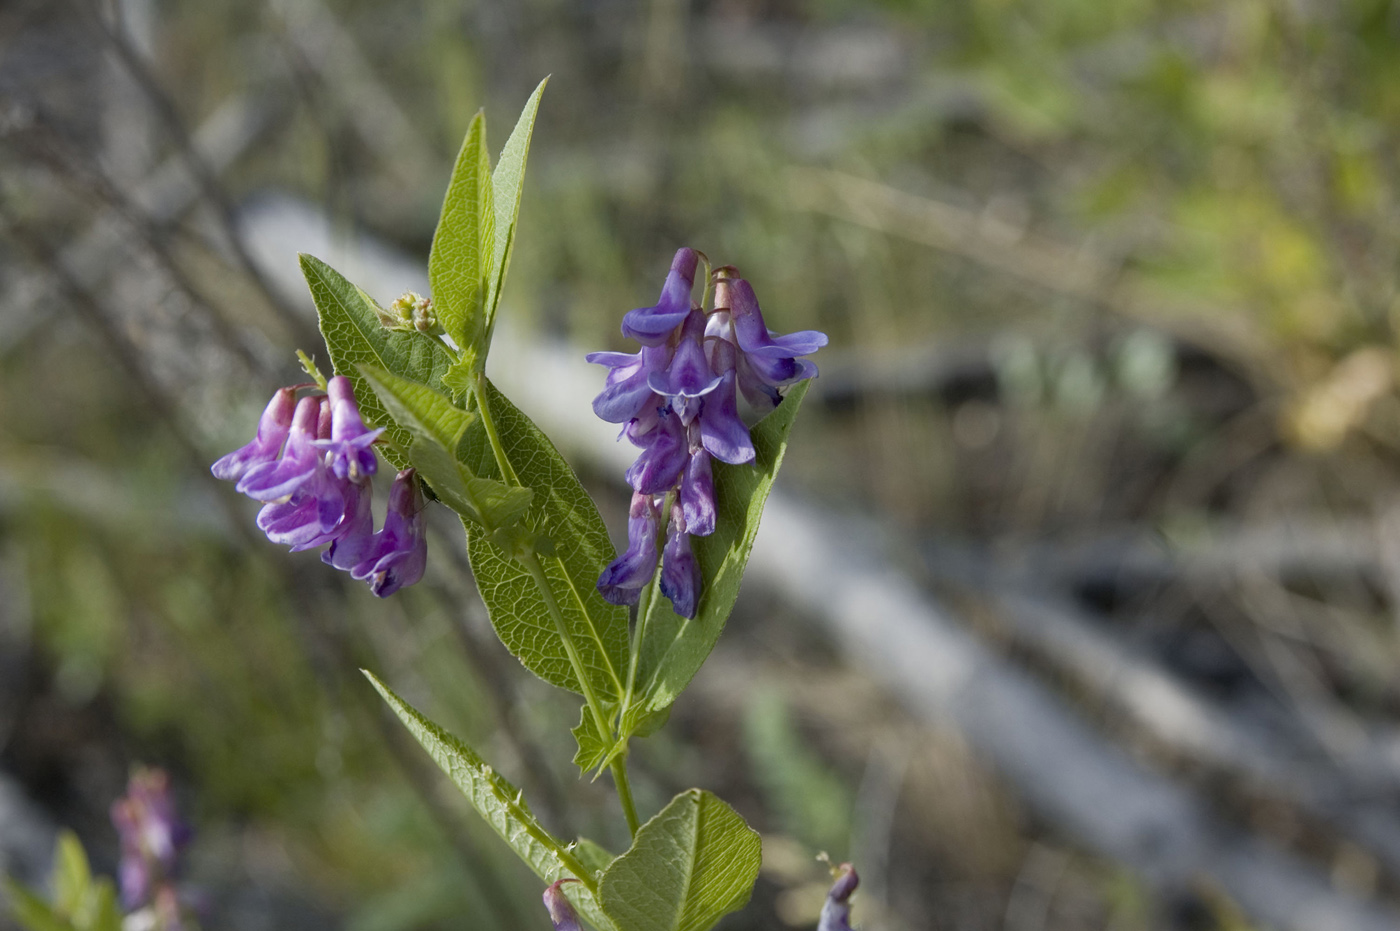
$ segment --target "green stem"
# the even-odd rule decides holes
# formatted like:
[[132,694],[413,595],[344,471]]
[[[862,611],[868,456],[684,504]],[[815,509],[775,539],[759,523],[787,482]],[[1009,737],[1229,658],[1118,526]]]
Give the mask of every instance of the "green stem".
[[520,486],[521,482],[505,454],[486,396],[484,376],[478,375],[475,385],[477,402],[477,413],[487,434],[495,458],[505,480],[510,484]]
[[623,753],[613,760],[610,766],[616,788],[628,825],[630,834],[634,839],[640,827],[640,823],[631,791],[626,765],[626,754]]
[[[559,605],[554,597],[547,578],[536,554],[532,550],[521,557],[520,561],[533,578],[549,613],[554,621],[567,655],[593,717],[597,733],[605,747],[610,743],[612,735],[605,715],[586,674],[580,657]],[[631,795],[624,759],[617,759],[613,761],[612,770],[616,786],[630,830],[634,836],[640,824]]]

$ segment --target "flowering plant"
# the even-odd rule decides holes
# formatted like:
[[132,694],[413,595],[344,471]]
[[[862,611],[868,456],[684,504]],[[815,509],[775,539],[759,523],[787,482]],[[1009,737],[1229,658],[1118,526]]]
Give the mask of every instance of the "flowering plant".
[[[748,902],[760,865],[760,838],[728,804],[700,787],[683,792],[644,823],[633,801],[627,768],[629,742],[658,728],[715,645],[733,606],[764,505],[815,365],[804,358],[827,343],[815,330],[780,336],[767,330],[754,290],[731,265],[712,269],[708,257],[688,247],[677,251],[656,304],[626,313],[621,332],[641,345],[637,353],[599,352],[587,357],[608,370],[593,409],[641,451],[625,477],[632,489],[627,549],[617,556],[597,508],[550,440],[489,381],[485,369],[513,244],[529,143],[544,83],[535,90],[492,170],[481,113],[472,122],[452,174],[429,259],[430,299],[409,293],[386,309],[321,260],[300,256],[334,372],[327,378],[301,353],[310,382],[275,391],[249,444],[217,460],[212,472],[262,504],[256,523],[270,538],[296,551],[325,546],[321,558],[386,597],[423,577],[426,562],[425,509],[434,501],[456,512],[465,529],[470,563],[495,631],[508,649],[536,676],[583,698],[574,762],[583,773],[610,771],[633,843],[619,856],[588,840],[557,838],[535,817],[525,797],[472,748],[419,713],[369,670],[364,675],[494,830],[545,882],[544,902],[557,929],[578,928],[581,919],[600,931],[703,931]],[[380,455],[396,469],[383,522],[376,531],[371,498]],[[149,872],[123,877],[123,893],[149,883]]]

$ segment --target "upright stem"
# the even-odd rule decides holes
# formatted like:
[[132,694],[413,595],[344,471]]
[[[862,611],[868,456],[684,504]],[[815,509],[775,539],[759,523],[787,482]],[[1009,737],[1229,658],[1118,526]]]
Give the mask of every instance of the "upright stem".
[[[532,577],[553,620],[594,721],[596,731],[604,746],[610,746],[612,735],[607,718],[587,676],[580,656],[561,610],[555,598],[537,554],[532,549],[518,559]],[[486,396],[484,377],[478,376],[476,383],[477,411],[487,435],[499,468],[507,482],[516,486],[522,484],[505,454]],[[631,833],[634,837],[640,824],[632,796],[624,757],[618,757],[610,764],[618,795]]]
[[517,475],[506,456],[489,407],[486,396],[484,376],[478,375],[476,385],[477,411],[488,437],[495,458],[504,478],[509,484],[517,486],[521,484]]

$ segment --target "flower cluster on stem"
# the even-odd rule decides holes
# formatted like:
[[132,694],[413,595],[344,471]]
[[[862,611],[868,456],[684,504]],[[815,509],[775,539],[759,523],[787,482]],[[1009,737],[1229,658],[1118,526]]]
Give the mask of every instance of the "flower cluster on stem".
[[324,562],[368,583],[375,595],[385,597],[422,578],[426,561],[422,495],[413,469],[401,471],[394,480],[382,530],[374,529],[371,477],[378,471],[374,445],[383,429],[369,429],[363,422],[349,378],[339,375],[328,380],[325,395],[296,396],[305,385],[278,389],[264,411],[252,442],[220,458],[210,469],[217,478],[236,482],[237,491],[263,503],[256,525],[273,541],[299,551],[329,545],[321,555]]
[[783,400],[780,389],[817,374],[816,366],[803,357],[826,345],[826,335],[813,330],[778,336],[767,329],[752,287],[729,265],[713,272],[713,306],[691,299],[701,254],[684,247],[676,253],[657,304],[626,313],[621,332],[642,345],[639,353],[599,352],[587,355],[588,361],[609,368],[604,388],[592,404],[601,419],[623,425],[621,434],[642,451],[625,476],[634,493],[629,512],[627,550],[601,574],[597,589],[613,604],[635,604],[655,573],[660,549],[660,588],[680,616],[695,617],[701,593],[701,575],[690,538],[714,533],[717,517],[712,460],[738,465],[754,462],[755,450],[737,402],[741,394],[758,415],[769,412]]
[[130,777],[127,794],[112,804],[111,818],[120,838],[119,888],[123,907],[129,914],[126,926],[159,929],[163,931],[181,931],[189,926],[176,884],[180,853],[193,836],[189,828],[176,814],[167,773],[158,769],[138,769]]

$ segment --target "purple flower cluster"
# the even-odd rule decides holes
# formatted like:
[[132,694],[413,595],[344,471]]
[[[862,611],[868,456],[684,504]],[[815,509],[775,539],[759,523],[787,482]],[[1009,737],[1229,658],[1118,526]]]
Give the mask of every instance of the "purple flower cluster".
[[422,495],[412,468],[399,473],[394,481],[383,528],[376,533],[371,508],[371,477],[378,470],[373,444],[383,429],[371,430],[363,423],[350,381],[342,375],[329,379],[326,395],[296,398],[297,386],[279,389],[266,407],[252,442],[216,461],[211,470],[217,478],[236,482],[237,491],[264,503],[256,522],[270,540],[300,551],[329,544],[322,561],[369,583],[375,595],[385,597],[422,578],[426,561]]
[[635,604],[655,573],[659,546],[662,566],[659,586],[680,616],[695,617],[702,581],[689,538],[714,533],[717,515],[711,459],[737,465],[754,462],[755,453],[748,428],[737,411],[740,393],[760,415],[781,402],[780,388],[817,375],[817,367],[803,357],[827,344],[826,335],[813,330],[778,336],[766,328],[752,287],[729,266],[714,273],[714,306],[707,311],[691,297],[700,255],[686,247],[676,253],[657,304],[626,313],[621,332],[642,345],[639,353],[597,352],[586,359],[610,368],[604,389],[593,401],[594,412],[605,421],[624,425],[621,434],[642,451],[625,475],[634,492],[629,512],[627,551],[601,573],[597,589],[613,604]]
[[138,769],[130,777],[127,794],[112,804],[111,817],[120,839],[119,885],[123,907],[129,912],[149,907],[158,922],[155,926],[170,931],[182,928],[181,909],[174,883],[180,851],[187,845],[192,835],[187,825],[178,818],[171,795],[168,775],[160,769]]

